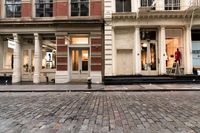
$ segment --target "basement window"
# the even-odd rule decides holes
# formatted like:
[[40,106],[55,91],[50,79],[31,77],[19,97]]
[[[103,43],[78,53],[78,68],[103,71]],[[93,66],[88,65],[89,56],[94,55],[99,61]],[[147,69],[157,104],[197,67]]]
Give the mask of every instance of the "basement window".
[[131,12],[131,0],[116,0],[116,12]]

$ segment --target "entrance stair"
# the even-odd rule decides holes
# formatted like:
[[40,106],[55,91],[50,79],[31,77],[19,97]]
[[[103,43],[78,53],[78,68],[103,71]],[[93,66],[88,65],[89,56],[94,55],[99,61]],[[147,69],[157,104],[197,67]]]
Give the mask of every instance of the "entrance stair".
[[165,75],[163,76],[105,76],[104,79],[104,84],[107,85],[127,85],[131,84],[146,83],[200,83],[200,76],[196,75]]

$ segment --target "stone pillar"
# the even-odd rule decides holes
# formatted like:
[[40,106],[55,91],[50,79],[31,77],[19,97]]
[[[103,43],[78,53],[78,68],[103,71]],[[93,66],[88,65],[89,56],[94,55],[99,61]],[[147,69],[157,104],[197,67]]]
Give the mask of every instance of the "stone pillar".
[[40,76],[41,62],[41,49],[39,35],[38,33],[34,33],[35,44],[34,48],[35,46],[34,52],[35,50],[34,57],[34,72],[33,83],[40,83]]
[[166,52],[166,48],[165,37],[166,39],[165,34],[165,27],[161,27],[160,30],[160,34],[159,43],[158,47],[160,44],[158,59],[159,57],[159,67],[160,71],[159,69],[159,74],[162,75],[166,74],[166,59],[167,57]]
[[62,33],[56,33],[56,37],[57,53],[57,65],[56,69],[55,82],[58,83],[66,83],[70,81],[70,76],[69,72],[70,72],[69,68],[68,59],[69,55],[68,48],[68,43],[66,43],[70,40],[66,40],[65,37],[66,36],[68,35],[64,32],[65,33],[60,32]]
[[140,36],[140,28],[139,27],[135,27],[135,31],[134,34],[135,38],[135,42],[134,46],[135,52],[134,51],[135,55],[134,57],[135,59],[135,67],[134,65],[135,69],[135,73],[136,75],[140,75],[141,73],[141,51]]
[[15,42],[14,57],[13,73],[12,80],[13,83],[16,83],[21,81],[21,45],[19,43],[19,38],[17,33],[13,33],[14,42]]
[[3,65],[4,57],[4,43],[2,37],[0,37],[0,69],[3,69]]
[[190,26],[187,26],[186,29],[186,35],[185,33],[186,37],[185,39],[186,39],[185,43],[186,41],[184,49],[185,53],[186,54],[182,54],[182,58],[184,56],[185,59],[186,57],[184,64],[184,70],[185,74],[192,74],[192,44],[191,35],[191,31]]

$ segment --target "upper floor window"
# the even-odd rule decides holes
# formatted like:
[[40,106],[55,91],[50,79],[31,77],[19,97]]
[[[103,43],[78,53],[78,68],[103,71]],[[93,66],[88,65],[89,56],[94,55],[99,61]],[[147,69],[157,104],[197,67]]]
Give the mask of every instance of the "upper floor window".
[[131,0],[116,0],[116,12],[131,12]]
[[21,0],[5,0],[6,15],[6,17],[21,17]]
[[165,0],[165,10],[180,10],[180,0]]
[[71,0],[71,16],[88,16],[89,14],[89,1],[87,0]]
[[155,0],[141,0],[141,7],[149,7],[154,6],[155,2]]
[[36,17],[52,17],[53,15],[53,0],[36,0],[36,4],[35,2],[36,8]]

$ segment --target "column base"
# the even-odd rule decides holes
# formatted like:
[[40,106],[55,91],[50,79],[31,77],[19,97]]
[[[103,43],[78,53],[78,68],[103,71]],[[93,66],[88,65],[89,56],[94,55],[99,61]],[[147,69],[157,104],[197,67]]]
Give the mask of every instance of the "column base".
[[96,71],[92,71],[90,74],[92,79],[92,83],[102,83],[102,76],[101,72]]
[[55,78],[55,83],[66,83],[70,81],[68,71],[56,71]]
[[12,83],[19,83],[21,81],[21,77],[22,76],[18,75],[13,74],[12,77]]
[[40,83],[40,75],[36,74],[34,74],[33,81],[33,83],[37,84]]

